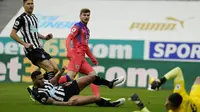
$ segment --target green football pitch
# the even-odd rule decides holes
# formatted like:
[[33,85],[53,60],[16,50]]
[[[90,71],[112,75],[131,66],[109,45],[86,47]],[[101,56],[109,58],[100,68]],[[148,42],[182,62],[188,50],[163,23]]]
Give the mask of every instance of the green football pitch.
[[[138,109],[134,103],[130,101],[126,100],[126,102],[123,106],[117,107],[99,107],[93,104],[85,106],[62,106],[42,105],[38,104],[40,103],[32,102],[30,99],[27,91],[26,88],[29,84],[25,83],[0,83],[0,112],[131,112],[134,110],[138,110]],[[110,98],[113,100],[115,100],[122,97],[128,99],[133,93],[137,93],[149,109],[153,112],[165,112],[164,105],[163,107],[166,98],[171,92],[171,90],[162,90],[155,92],[145,90],[147,89],[126,88],[118,88],[110,89],[101,86],[100,89],[101,96],[105,97]],[[83,95],[91,95],[92,93],[90,87],[89,87],[80,93]]]

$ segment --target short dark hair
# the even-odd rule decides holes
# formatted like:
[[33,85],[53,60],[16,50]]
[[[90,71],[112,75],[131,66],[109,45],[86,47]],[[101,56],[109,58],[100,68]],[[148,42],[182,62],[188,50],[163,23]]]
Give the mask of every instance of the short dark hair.
[[182,102],[182,100],[183,100],[181,95],[178,93],[172,93],[169,97],[168,99],[171,105],[171,106],[175,107],[179,107]]
[[39,70],[32,72],[31,77],[32,80],[35,80],[37,76],[42,74],[41,71],[37,71]]
[[[26,2],[29,0],[23,0],[23,6],[25,3]],[[34,0],[32,0],[32,1],[33,1]]]
[[24,3],[28,0],[23,0],[23,4],[26,4]]
[[88,13],[89,12],[90,14],[90,9],[86,8],[83,8],[82,10],[81,8],[80,15],[83,13]]

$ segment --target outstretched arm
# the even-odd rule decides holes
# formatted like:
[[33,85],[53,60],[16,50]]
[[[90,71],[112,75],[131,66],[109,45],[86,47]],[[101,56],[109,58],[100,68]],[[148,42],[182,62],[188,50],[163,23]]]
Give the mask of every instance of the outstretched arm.
[[181,68],[179,67],[177,67],[173,69],[166,74],[165,74],[163,78],[167,78],[165,79],[168,80],[174,78],[176,79],[174,80],[183,80],[184,82],[184,80]]
[[160,79],[159,81],[151,80],[150,81],[151,86],[152,84],[152,89],[159,89],[161,85],[163,85],[166,81],[174,78],[174,92],[182,91],[186,90],[184,88],[184,79],[181,68],[179,67],[177,67],[173,69],[167,73],[161,78]]
[[60,78],[66,69],[66,67],[63,67],[50,81],[50,83],[54,85],[57,84],[58,84],[58,82]]

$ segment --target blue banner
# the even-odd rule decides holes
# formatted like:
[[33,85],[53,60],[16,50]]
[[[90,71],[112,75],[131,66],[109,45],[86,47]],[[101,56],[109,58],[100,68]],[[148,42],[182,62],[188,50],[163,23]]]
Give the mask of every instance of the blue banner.
[[152,59],[168,59],[185,60],[200,60],[200,43],[196,43],[182,42],[150,42],[149,53],[149,58]]

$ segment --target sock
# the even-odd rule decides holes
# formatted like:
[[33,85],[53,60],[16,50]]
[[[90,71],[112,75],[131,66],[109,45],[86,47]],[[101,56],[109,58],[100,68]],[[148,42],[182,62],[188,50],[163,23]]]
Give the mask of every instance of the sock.
[[136,104],[140,109],[141,111],[145,106],[139,98],[135,99],[134,101]]
[[55,75],[55,73],[53,72],[46,72],[46,73],[42,75],[44,75],[44,79],[47,80],[48,80],[52,79]]
[[71,81],[70,77],[66,74],[65,76],[61,76],[58,82],[59,84],[63,84],[63,83]]
[[96,96],[100,96],[99,89],[100,88],[96,85],[92,84],[90,84],[90,86],[94,95]]
[[182,72],[180,68],[178,67],[177,67],[173,69],[163,76],[168,80],[175,77],[180,74],[181,76],[182,74]]
[[95,76],[95,81],[94,79],[93,84],[98,85],[105,85],[110,86],[111,85],[110,81],[108,81],[98,76]]
[[145,106],[142,110],[141,108],[141,112],[150,112]]

